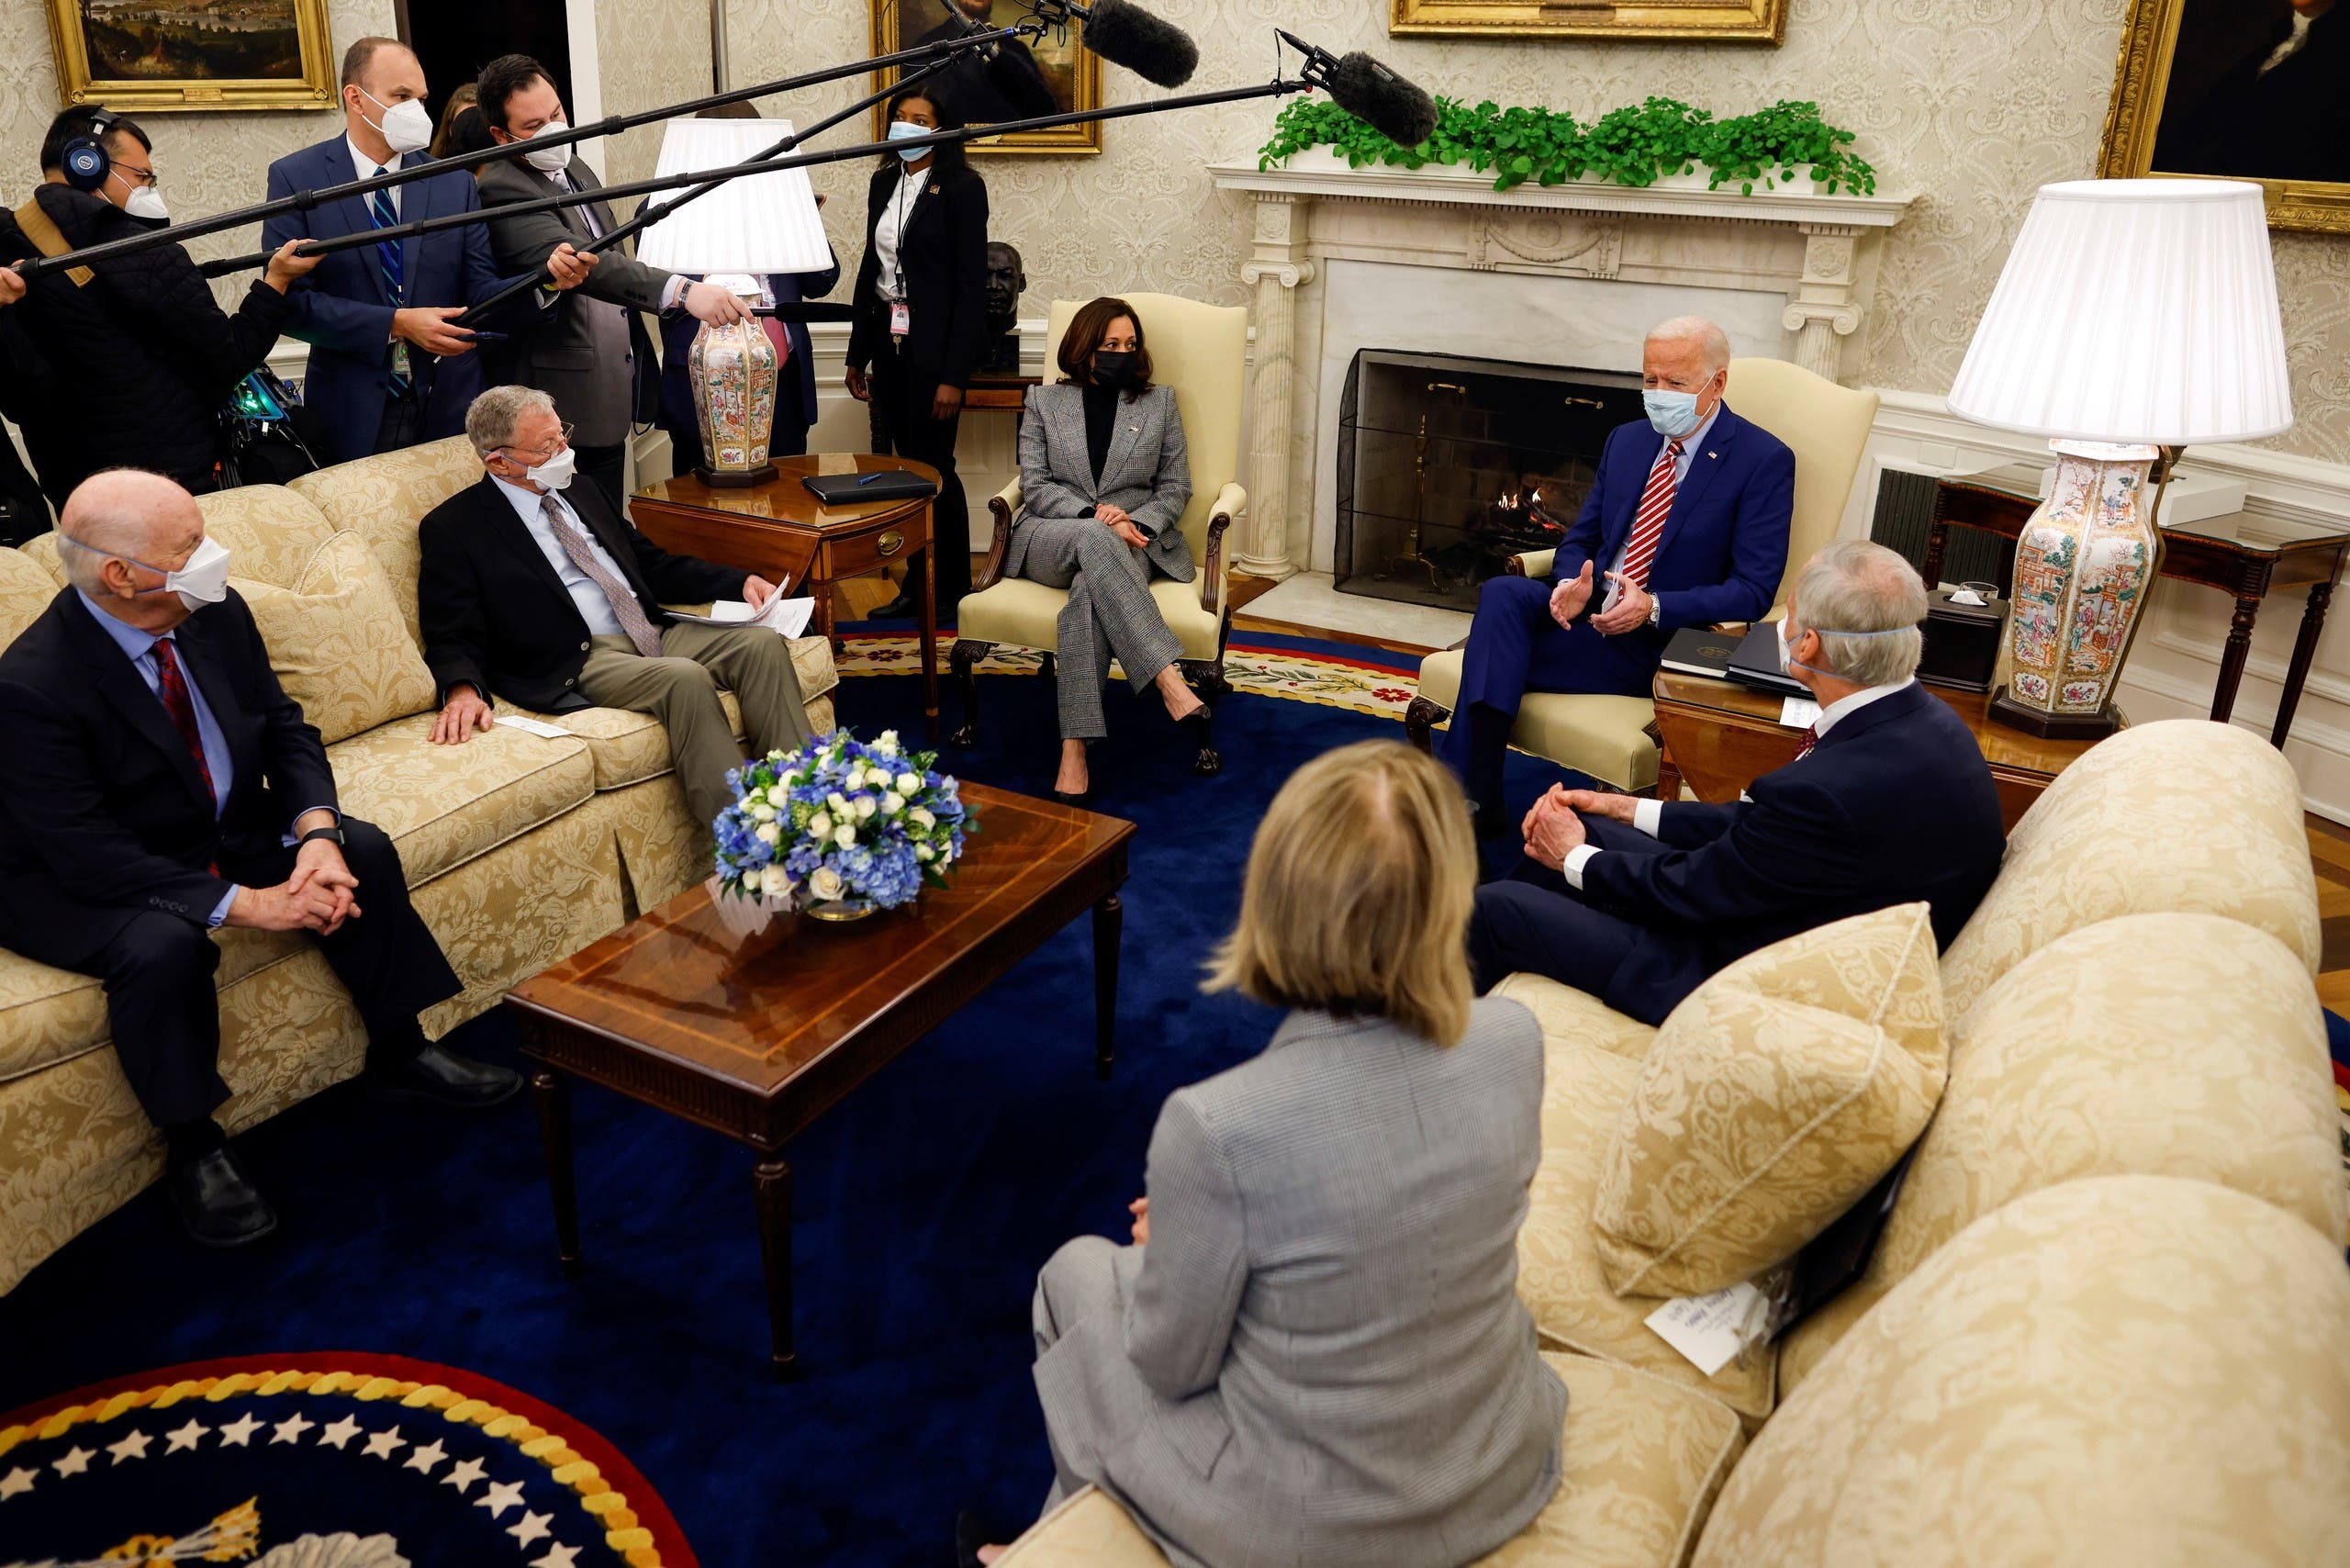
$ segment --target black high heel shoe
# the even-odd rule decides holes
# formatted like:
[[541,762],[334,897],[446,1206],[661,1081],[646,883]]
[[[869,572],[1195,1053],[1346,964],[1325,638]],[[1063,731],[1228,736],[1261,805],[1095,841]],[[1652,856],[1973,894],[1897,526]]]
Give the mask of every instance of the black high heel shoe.
[[1089,804],[1092,794],[1090,783],[1086,790],[1072,792],[1053,789],[1049,792],[1052,799],[1064,805],[1081,808]]

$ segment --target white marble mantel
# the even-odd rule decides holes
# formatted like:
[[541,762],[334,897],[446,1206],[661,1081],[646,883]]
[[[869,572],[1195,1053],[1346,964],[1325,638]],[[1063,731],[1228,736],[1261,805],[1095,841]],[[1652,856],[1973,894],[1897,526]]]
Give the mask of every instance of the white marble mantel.
[[[1449,166],[1352,168],[1327,148],[1314,148],[1268,170],[1248,162],[1209,165],[1216,187],[1249,193],[1256,202],[1253,249],[1240,276],[1255,292],[1255,375],[1251,407],[1251,511],[1237,564],[1241,570],[1276,577],[1328,562],[1327,461],[1337,389],[1322,385],[1359,344],[1346,341],[1368,309],[1381,311],[1382,347],[1447,351],[1464,314],[1510,312],[1539,297],[1553,316],[1562,312],[1606,325],[1574,343],[1588,364],[1595,349],[1637,369],[1637,332],[1625,349],[1625,322],[1685,311],[1716,316],[1730,331],[1736,352],[1784,357],[1841,380],[1847,345],[1863,322],[1873,297],[1878,237],[1907,215],[1910,197],[1796,190],[1707,190],[1704,175],[1669,177],[1648,188],[1590,181],[1494,190],[1493,176]],[[1390,269],[1401,266],[1466,274],[1401,288]],[[1541,358],[1541,343],[1512,340],[1513,358]]]

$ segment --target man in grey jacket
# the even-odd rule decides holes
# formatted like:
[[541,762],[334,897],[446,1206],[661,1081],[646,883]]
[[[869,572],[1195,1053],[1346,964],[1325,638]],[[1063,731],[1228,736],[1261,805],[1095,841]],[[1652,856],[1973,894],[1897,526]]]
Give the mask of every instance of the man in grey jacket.
[[[625,445],[632,423],[650,422],[658,407],[658,364],[640,313],[684,311],[705,322],[723,324],[746,319],[747,310],[732,292],[648,266],[616,248],[601,252],[589,281],[569,295],[541,291],[545,321],[517,346],[509,378],[549,393],[573,429],[578,472],[602,487],[616,508],[621,506]],[[568,129],[560,95],[543,65],[527,55],[509,54],[492,61],[476,80],[476,101],[498,143],[526,141]],[[494,220],[488,225],[493,255],[501,275],[532,271],[566,242],[583,250],[618,225],[608,205],[599,202]],[[600,183],[567,142],[479,169],[481,205],[491,209],[599,187]]]

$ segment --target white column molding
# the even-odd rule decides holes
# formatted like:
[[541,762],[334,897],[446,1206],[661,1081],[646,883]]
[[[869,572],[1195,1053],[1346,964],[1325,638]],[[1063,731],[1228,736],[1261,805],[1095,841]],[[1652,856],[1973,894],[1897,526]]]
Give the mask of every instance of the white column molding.
[[1306,258],[1302,222],[1304,200],[1283,196],[1258,199],[1253,255],[1241,268],[1241,282],[1254,290],[1255,364],[1252,386],[1249,505],[1234,566],[1239,572],[1277,580],[1299,569],[1288,554],[1291,456],[1294,409],[1301,379],[1296,374],[1296,321],[1293,291],[1313,278],[1315,267]]
[[1830,381],[1838,381],[1843,340],[1856,330],[1864,314],[1856,291],[1861,227],[1849,223],[1805,223],[1796,225],[1806,238],[1802,274],[1782,319],[1785,329],[1796,334],[1794,358],[1796,363]]

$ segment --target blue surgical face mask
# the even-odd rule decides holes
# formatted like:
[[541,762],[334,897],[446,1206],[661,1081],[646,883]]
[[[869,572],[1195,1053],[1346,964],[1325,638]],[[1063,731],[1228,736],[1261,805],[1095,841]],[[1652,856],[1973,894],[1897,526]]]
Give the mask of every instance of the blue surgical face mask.
[[[888,139],[893,141],[933,134],[933,129],[908,121],[894,121],[888,127]],[[898,154],[901,159],[910,163],[928,155],[934,149],[927,146],[898,149]]]
[[1697,393],[1661,389],[1643,390],[1644,409],[1652,428],[1667,439],[1684,439],[1694,433],[1700,427]]

